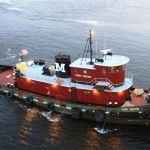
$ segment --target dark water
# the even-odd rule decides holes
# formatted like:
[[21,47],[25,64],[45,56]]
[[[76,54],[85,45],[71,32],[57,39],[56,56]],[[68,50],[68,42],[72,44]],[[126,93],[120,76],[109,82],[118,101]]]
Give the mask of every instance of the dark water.
[[[149,58],[150,54],[150,19],[149,15],[150,11],[150,2],[145,0],[20,0],[0,0],[0,63],[5,64],[15,64],[19,58],[18,51],[24,48],[28,50],[30,54],[25,58],[35,57],[47,59],[52,63],[54,62],[54,56],[59,52],[70,54],[73,60],[83,52],[89,29],[93,29],[95,33],[93,38],[97,45],[97,50],[100,50],[104,48],[112,48],[113,53],[116,53],[128,56],[131,60],[126,69],[134,74],[134,85],[147,89],[150,85],[150,62]],[[93,129],[97,124],[93,122],[85,121],[73,121],[70,117],[57,114],[52,114],[51,119],[47,118],[48,113],[37,108],[28,108],[23,104],[15,100],[10,100],[0,95],[0,149],[33,149],[68,150],[72,149],[87,150],[111,150],[146,149],[150,149],[150,131],[149,127],[143,126],[113,125],[108,125],[107,122],[105,128],[110,131],[106,134],[102,135],[95,132]]]

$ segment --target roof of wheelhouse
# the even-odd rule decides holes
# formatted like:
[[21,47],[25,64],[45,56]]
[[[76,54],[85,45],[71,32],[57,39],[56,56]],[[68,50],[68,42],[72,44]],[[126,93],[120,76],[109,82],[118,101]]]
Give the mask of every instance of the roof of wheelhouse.
[[114,66],[120,66],[125,64],[129,62],[129,58],[125,56],[121,55],[107,55],[103,56],[103,58],[104,62],[100,63],[102,62],[97,62],[94,64],[101,66],[109,66],[107,67],[111,66],[109,67]]
[[70,64],[70,68],[71,67],[81,68],[94,69],[94,65],[102,66],[111,67],[116,66],[120,66],[125,64],[129,62],[129,58],[125,56],[119,55],[110,55],[112,56],[108,55],[104,55],[106,56],[103,56],[103,62],[99,62],[97,61],[96,63],[96,59],[91,59],[93,60],[93,64],[91,66],[90,62],[90,58],[83,58],[83,59],[81,58],[77,59],[77,60]]

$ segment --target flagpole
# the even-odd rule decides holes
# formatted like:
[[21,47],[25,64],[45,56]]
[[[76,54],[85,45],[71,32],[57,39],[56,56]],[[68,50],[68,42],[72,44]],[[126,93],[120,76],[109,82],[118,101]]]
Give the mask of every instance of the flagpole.
[[23,54],[21,50],[21,57],[23,63]]

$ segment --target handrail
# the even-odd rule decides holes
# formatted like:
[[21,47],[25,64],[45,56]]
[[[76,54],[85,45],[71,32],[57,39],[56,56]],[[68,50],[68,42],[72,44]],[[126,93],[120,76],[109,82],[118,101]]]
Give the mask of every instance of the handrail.
[[125,73],[125,77],[127,77],[131,79],[132,81],[133,79],[133,74],[130,72],[126,71]]
[[[88,83],[93,84],[95,83],[93,82],[104,81],[109,83],[113,86],[117,85],[119,84],[115,84],[111,82],[108,78],[95,78],[90,82]],[[125,72],[125,77],[130,78],[132,81],[133,79],[133,74],[130,72]]]
[[[95,82],[98,82],[98,81],[104,81],[107,82],[112,85],[112,86],[116,84],[113,84],[108,78],[94,78],[91,82],[89,82],[90,84],[94,84]],[[117,84],[116,85],[117,85]]]

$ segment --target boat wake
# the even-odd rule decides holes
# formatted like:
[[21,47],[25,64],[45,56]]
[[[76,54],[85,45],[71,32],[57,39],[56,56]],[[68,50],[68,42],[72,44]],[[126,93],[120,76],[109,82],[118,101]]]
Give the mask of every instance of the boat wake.
[[9,59],[17,57],[16,56],[16,54],[14,53],[12,53],[12,49],[11,48],[7,48],[9,49],[6,51],[6,54],[7,58],[5,59]]
[[1,99],[2,98],[5,98],[5,96],[0,94]]
[[119,129],[116,128],[111,130],[97,127],[96,127],[93,129],[97,132],[101,134],[107,134],[111,132],[117,131]]
[[59,22],[73,23],[88,24],[98,26],[96,25],[101,25],[102,26],[106,24],[102,23],[101,23],[97,21],[93,20],[87,20],[83,19],[77,20],[67,19],[55,18],[44,16],[35,16],[29,19],[34,20],[49,20]]
[[86,24],[97,25],[100,23],[97,21],[83,20],[75,20],[63,19],[49,18],[48,17],[49,20],[56,21],[66,22],[79,23]]
[[0,0],[1,7],[4,9],[8,12],[8,11],[13,12],[22,12],[24,11],[12,2],[14,1],[8,0]]
[[26,106],[22,104],[18,103],[20,102],[16,100],[11,102],[19,105],[18,106],[24,109],[26,108]]
[[7,60],[16,58],[16,53],[13,53],[11,48],[8,48],[5,54],[7,56],[3,58],[0,58],[0,60]]
[[40,112],[36,109],[32,109],[30,108],[26,110],[29,112],[33,113],[37,113]]
[[50,112],[41,112],[41,115],[46,118],[51,122],[56,122],[60,121],[61,117],[61,114],[57,117],[56,118],[52,116],[52,111],[48,111]]
[[15,104],[18,104],[18,106],[24,109],[29,112],[34,113],[38,113],[42,115],[44,117],[49,121],[52,122],[56,122],[60,121],[62,114],[60,114],[56,116],[57,115],[52,116],[52,111],[46,112],[40,112],[36,109],[31,108],[27,108],[27,106],[19,103],[19,101],[14,101]]
[[9,7],[6,9],[11,11],[18,12],[23,12],[23,10],[19,8],[15,7]]
[[0,0],[0,3],[11,4],[12,4],[11,0]]

